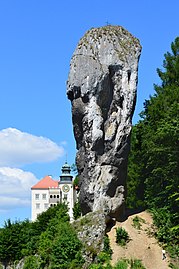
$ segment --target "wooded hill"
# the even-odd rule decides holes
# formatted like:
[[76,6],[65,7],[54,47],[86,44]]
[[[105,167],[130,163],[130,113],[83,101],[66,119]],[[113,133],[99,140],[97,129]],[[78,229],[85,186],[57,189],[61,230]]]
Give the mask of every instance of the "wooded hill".
[[133,208],[147,208],[151,210],[154,217],[154,221],[158,228],[156,235],[160,241],[166,244],[171,254],[179,257],[179,168],[179,36],[171,45],[171,52],[168,52],[164,55],[163,68],[157,70],[158,75],[161,80],[161,85],[154,85],[155,94],[145,101],[144,105],[144,109],[140,114],[141,120],[133,127],[131,145],[131,150],[128,167],[128,179],[127,181],[128,187],[127,206]]

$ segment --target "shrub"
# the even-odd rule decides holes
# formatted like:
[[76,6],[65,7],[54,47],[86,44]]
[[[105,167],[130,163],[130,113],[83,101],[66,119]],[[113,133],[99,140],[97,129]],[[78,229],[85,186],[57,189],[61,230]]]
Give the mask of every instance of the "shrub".
[[145,267],[143,266],[141,261],[139,260],[132,260],[130,261],[131,269],[145,269]]
[[88,268],[91,269],[103,269],[104,267],[100,264],[93,264]]
[[133,227],[135,227],[135,228],[140,230],[142,223],[145,223],[145,220],[137,216],[136,215],[133,219]]
[[146,269],[142,264],[140,260],[133,260],[123,259],[119,261],[118,261],[116,265],[115,264],[114,269],[129,269],[127,268],[134,269]]
[[40,258],[37,256],[29,256],[25,258],[25,260],[24,264],[23,269],[30,269],[28,268],[33,269],[39,269],[40,267]]
[[97,258],[98,258],[99,263],[105,264],[104,263],[110,260],[110,255],[108,253],[101,251],[103,252],[100,252]]
[[77,236],[74,230],[69,223],[59,223],[57,227],[57,232],[53,241],[50,258],[51,258],[51,268],[54,269],[59,268],[68,269],[70,268],[72,263],[75,264],[81,264],[84,262],[81,253],[81,249],[82,245]]
[[73,210],[73,216],[75,220],[79,218],[81,215],[81,209],[79,201],[78,201],[76,202],[75,202]]
[[129,236],[125,229],[121,228],[123,227],[119,227],[117,228],[116,229],[116,243],[122,246],[125,246],[126,244],[129,240]]
[[112,250],[110,246],[110,241],[108,236],[106,234],[104,237],[104,246],[103,251],[110,255],[111,257],[112,253]]
[[115,269],[127,269],[128,267],[128,262],[125,260],[122,260],[118,261],[114,268]]

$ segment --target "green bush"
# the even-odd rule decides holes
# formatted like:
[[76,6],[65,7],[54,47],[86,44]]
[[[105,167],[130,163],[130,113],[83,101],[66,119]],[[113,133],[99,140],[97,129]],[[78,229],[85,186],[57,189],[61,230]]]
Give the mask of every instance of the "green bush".
[[175,269],[179,269],[179,266],[175,265],[171,263],[169,265],[170,268]]
[[37,256],[29,256],[25,258],[25,260],[24,264],[23,269],[40,269],[40,258]]
[[106,234],[104,237],[104,246],[103,251],[110,255],[111,257],[112,253],[112,250],[110,246],[110,241],[108,236]]
[[[72,268],[72,264],[80,265],[84,262],[82,258],[81,251],[82,244],[81,243],[77,237],[77,236],[74,230],[70,224],[71,223],[65,222],[67,223],[60,223],[55,226],[56,231],[52,240],[52,247],[50,250],[50,257],[51,269],[58,269],[56,268],[67,269]],[[75,268],[78,266],[74,267]]]
[[97,258],[98,258],[98,262],[102,264],[103,264],[111,259],[110,255],[108,253],[101,251],[103,252],[100,252]]
[[131,269],[145,269],[145,268],[142,264],[140,260],[132,260],[130,261]]
[[99,264],[93,264],[91,265],[90,265],[89,269],[103,269],[104,268],[103,265]]
[[134,269],[146,269],[142,264],[140,260],[133,260],[123,259],[119,261],[118,261],[116,265],[115,264],[114,269],[129,269],[127,268]]
[[135,228],[140,230],[140,229],[142,225],[142,223],[145,223],[145,220],[137,216],[136,215],[133,219],[133,227],[135,227]]
[[121,228],[123,227],[120,227],[116,228],[116,243],[120,245],[121,246],[125,246],[126,244],[129,240],[129,236],[125,229]]
[[78,201],[76,202],[75,202],[73,210],[73,216],[75,220],[79,218],[81,215],[81,207],[79,201]]
[[128,262],[125,260],[121,260],[119,261],[118,261],[114,268],[115,269],[128,269]]

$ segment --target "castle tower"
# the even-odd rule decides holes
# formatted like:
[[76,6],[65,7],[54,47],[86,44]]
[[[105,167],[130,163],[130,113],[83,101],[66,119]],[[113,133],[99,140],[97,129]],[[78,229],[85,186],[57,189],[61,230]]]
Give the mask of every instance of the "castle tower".
[[39,214],[40,214],[49,208],[57,205],[57,203],[63,203],[61,202],[67,203],[69,211],[68,211],[70,218],[70,220],[73,220],[73,211],[74,203],[75,203],[77,199],[76,192],[73,186],[73,176],[70,174],[71,170],[70,166],[66,162],[62,167],[62,172],[60,176],[60,181],[55,180],[50,176],[46,176],[31,188],[31,207],[32,213],[31,220],[34,221],[36,220]]
[[61,189],[62,193],[62,201],[66,203],[67,203],[69,210],[69,214],[71,221],[73,218],[73,210],[74,204],[76,200],[76,191],[74,190],[73,181],[73,176],[70,174],[71,170],[70,166],[66,162],[62,167],[62,174],[60,175],[59,188]]

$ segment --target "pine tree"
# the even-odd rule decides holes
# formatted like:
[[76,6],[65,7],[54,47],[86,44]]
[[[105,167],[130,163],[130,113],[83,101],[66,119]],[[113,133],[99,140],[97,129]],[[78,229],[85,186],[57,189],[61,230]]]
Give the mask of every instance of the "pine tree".
[[[160,238],[164,241],[176,242],[179,230],[177,225],[179,221],[179,194],[178,190],[179,186],[179,36],[171,45],[171,52],[167,52],[164,56],[163,69],[156,69],[161,81],[161,85],[154,85],[155,94],[145,101],[143,110],[140,115],[142,119],[136,125],[132,134],[132,139],[131,154],[129,158],[128,187],[128,192],[137,195],[133,200],[138,204],[143,196],[144,202],[147,207],[155,210],[156,221],[160,228]],[[128,203],[131,207],[132,198],[129,193]]]

